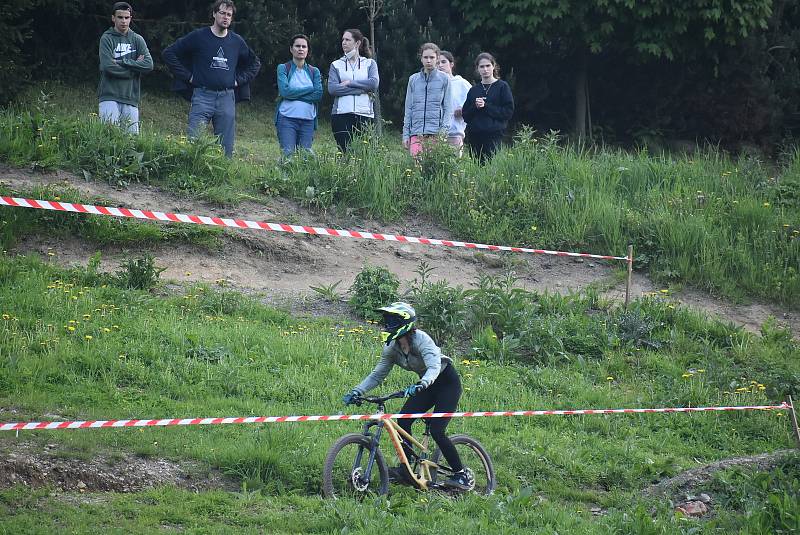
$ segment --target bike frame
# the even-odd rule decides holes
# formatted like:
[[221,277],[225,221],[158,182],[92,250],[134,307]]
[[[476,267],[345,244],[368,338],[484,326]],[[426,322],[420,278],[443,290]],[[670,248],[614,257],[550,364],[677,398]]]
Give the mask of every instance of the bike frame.
[[[432,480],[431,471],[438,469],[440,465],[422,456],[430,452],[427,444],[429,435],[426,427],[425,443],[418,441],[391,419],[383,418],[374,418],[364,425],[363,435],[370,437],[369,459],[367,467],[363,476],[365,480],[369,480],[379,445],[383,429],[387,430],[389,437],[398,457],[416,486],[422,490],[428,490]],[[411,445],[419,450],[422,455],[416,455],[416,460],[419,464],[419,474],[415,473],[402,445],[403,438],[407,440]],[[359,451],[354,463],[354,469],[360,465],[362,459],[363,451]],[[371,427],[377,427],[375,433],[370,432]]]

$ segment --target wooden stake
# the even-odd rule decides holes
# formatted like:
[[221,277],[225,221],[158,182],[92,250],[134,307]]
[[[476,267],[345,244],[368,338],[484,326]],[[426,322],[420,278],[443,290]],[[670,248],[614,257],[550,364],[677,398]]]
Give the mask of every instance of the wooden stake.
[[788,403],[790,407],[790,416],[793,428],[794,434],[798,449],[800,449],[800,428],[798,425],[797,415],[795,410],[791,396],[788,396]]
[[631,243],[628,247],[627,264],[627,278],[625,296],[625,302],[624,304],[626,311],[629,305],[632,281],[633,259],[633,246]]

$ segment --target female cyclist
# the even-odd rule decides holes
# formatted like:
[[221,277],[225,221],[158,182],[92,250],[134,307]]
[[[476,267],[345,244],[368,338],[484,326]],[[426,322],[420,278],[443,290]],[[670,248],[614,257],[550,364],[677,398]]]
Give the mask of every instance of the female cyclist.
[[[428,334],[416,327],[416,314],[412,306],[403,302],[395,302],[376,310],[383,314],[383,327],[382,336],[385,343],[380,360],[371,373],[358,385],[342,397],[346,406],[377,386],[384,380],[394,365],[416,373],[420,379],[404,390],[408,399],[401,409],[401,413],[413,413],[426,412],[433,408],[438,412],[455,412],[462,390],[460,378],[450,357],[444,355]],[[448,463],[455,472],[444,484],[463,490],[469,489],[469,477],[454,446],[445,433],[450,418],[433,418],[430,427],[431,435]],[[409,482],[412,478],[405,466],[401,465],[390,470],[390,476],[395,480]],[[414,419],[401,419],[397,424],[410,434]]]

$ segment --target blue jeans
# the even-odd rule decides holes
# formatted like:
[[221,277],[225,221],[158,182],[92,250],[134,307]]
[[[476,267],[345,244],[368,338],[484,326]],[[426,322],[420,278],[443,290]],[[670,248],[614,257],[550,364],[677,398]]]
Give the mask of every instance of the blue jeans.
[[211,120],[213,128],[214,135],[219,137],[222,146],[227,157],[232,157],[235,137],[235,97],[232,89],[218,91],[202,88],[194,88],[188,122],[188,134],[190,138],[195,138],[200,134],[200,130]]
[[310,119],[306,119],[290,118],[278,113],[276,123],[276,130],[280,146],[284,156],[290,156],[298,147],[311,151],[314,131],[314,120]]

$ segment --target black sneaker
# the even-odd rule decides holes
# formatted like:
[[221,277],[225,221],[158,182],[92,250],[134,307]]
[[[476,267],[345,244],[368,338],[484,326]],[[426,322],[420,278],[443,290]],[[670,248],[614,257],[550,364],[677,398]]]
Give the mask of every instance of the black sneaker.
[[401,484],[406,485],[411,485],[414,483],[409,475],[407,468],[403,465],[399,465],[394,467],[389,468],[389,481],[393,483]]
[[452,474],[453,475],[442,483],[446,486],[460,490],[468,491],[473,489],[475,485],[475,481],[471,474],[465,468]]

